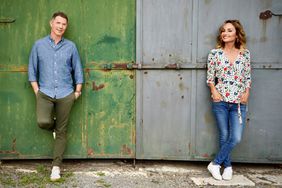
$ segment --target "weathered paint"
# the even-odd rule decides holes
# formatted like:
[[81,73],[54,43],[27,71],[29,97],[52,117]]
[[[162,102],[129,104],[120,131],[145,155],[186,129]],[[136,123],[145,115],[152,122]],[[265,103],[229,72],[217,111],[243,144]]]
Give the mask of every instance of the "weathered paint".
[[216,125],[211,110],[210,93],[206,84],[206,63],[208,52],[215,47],[217,31],[220,25],[226,19],[239,19],[244,26],[247,36],[247,46],[251,53],[253,73],[253,83],[245,132],[242,142],[233,152],[233,161],[250,162],[260,162],[279,163],[282,159],[281,142],[282,144],[281,130],[282,80],[282,67],[281,56],[282,52],[281,23],[281,16],[276,16],[263,20],[259,18],[260,13],[270,10],[278,14],[282,13],[282,0],[276,0],[251,0],[247,1],[243,0],[177,0],[173,1],[167,0],[137,0],[137,57],[136,61],[140,70],[137,71],[137,86],[136,99],[137,103],[136,124],[136,159],[143,159],[203,160],[211,160],[218,150]]
[[86,112],[87,119],[86,119],[88,138],[87,150],[90,157],[126,158],[135,156],[135,97],[134,93],[135,91],[134,75],[134,71],[120,71],[114,70],[107,72],[100,70],[96,70],[94,71],[90,71],[87,77],[87,81],[85,85],[85,93],[87,101],[86,106]]
[[[35,99],[27,79],[27,65],[30,48],[35,40],[44,36],[49,32],[48,22],[52,12],[59,10],[67,12],[70,18],[70,24],[66,36],[76,43],[80,52],[85,72],[85,82],[82,97],[75,103],[70,122],[66,158],[121,158],[195,160],[211,160],[217,149],[215,124],[210,107],[210,95],[205,83],[206,75],[206,59],[208,51],[214,47],[217,29],[224,19],[240,19],[244,26],[247,34],[248,46],[252,53],[253,85],[249,108],[248,119],[243,143],[234,150],[234,161],[251,162],[281,162],[281,112],[281,57],[281,16],[273,16],[264,20],[259,18],[260,13],[270,10],[274,13],[280,13],[282,0],[248,0],[174,0],[98,0],[64,0],[60,1],[50,0],[2,0],[0,6],[0,20],[7,23],[0,23],[0,98],[0,158],[50,158],[52,154],[52,135],[39,129],[35,122]],[[136,32],[138,43],[134,42]],[[135,59],[135,44],[137,54]]]
[[[129,0],[121,0],[117,1],[111,0],[64,0],[60,1],[52,0],[2,0],[0,6],[0,21],[5,22],[0,24],[0,81],[1,85],[0,92],[0,120],[0,158],[50,158],[52,154],[52,148],[53,139],[51,134],[38,128],[36,124],[35,103],[35,98],[27,78],[27,69],[29,53],[34,42],[48,34],[50,30],[49,21],[52,13],[59,10],[66,12],[69,17],[69,25],[65,37],[70,39],[76,43],[80,54],[85,72],[85,82],[82,97],[76,102],[72,112],[68,132],[68,144],[65,154],[65,158],[133,158],[135,154],[135,70],[127,70],[127,66],[133,64],[135,60],[135,1]],[[111,66],[114,70],[104,70],[104,64]]]

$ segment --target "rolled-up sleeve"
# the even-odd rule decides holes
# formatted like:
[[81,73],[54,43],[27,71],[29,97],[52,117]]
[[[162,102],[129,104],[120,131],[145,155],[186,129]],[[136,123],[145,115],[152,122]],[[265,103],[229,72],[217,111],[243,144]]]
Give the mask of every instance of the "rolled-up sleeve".
[[79,54],[77,49],[75,45],[74,44],[72,58],[72,63],[74,74],[74,83],[77,84],[82,84],[84,82],[83,75],[83,71],[81,62]]
[[36,43],[32,48],[29,58],[28,73],[28,78],[30,82],[37,81],[37,77],[38,61],[37,50]]
[[215,64],[216,64],[214,56],[216,55],[211,51],[208,56],[207,65],[207,84],[215,84]]

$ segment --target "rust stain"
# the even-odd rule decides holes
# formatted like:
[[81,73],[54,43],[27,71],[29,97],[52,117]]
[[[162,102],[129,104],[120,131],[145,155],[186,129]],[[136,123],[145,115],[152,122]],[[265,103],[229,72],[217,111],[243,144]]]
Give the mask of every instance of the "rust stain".
[[0,65],[0,69],[2,69],[13,72],[27,72],[28,69],[27,66],[22,66],[8,65],[9,66],[5,65]]
[[204,116],[205,122],[209,124],[213,122],[214,121],[213,118],[212,114],[208,112],[206,112]]
[[12,144],[12,151],[16,151],[16,138],[14,138]]
[[95,82],[92,82],[92,90],[97,91],[102,89],[106,86],[103,84],[101,84],[97,86]]
[[269,10],[264,11],[266,12],[261,12],[259,16],[260,19],[265,20],[271,18],[273,13]]
[[19,155],[20,153],[16,151],[16,138],[14,138],[12,142],[12,147],[11,145],[12,150],[4,150],[0,151],[0,154],[15,154]]
[[102,69],[103,72],[110,72],[112,70],[110,69]]
[[208,158],[209,158],[209,155],[206,153],[201,155],[203,156],[201,157]]
[[191,149],[191,143],[189,141],[188,148],[189,152]]
[[262,28],[261,33],[260,42],[262,42],[262,43],[267,41],[267,22],[268,21],[264,20],[262,22]]
[[178,67],[179,66],[175,63],[173,64],[169,64],[164,67],[167,69],[177,69]]
[[0,151],[0,154],[15,154],[20,155],[20,153],[16,151],[11,151],[8,150],[4,151]]
[[93,156],[94,154],[94,150],[92,148],[88,148],[87,153],[88,156]]
[[120,64],[113,64],[113,67],[119,69],[127,69],[127,63],[121,63],[123,64],[118,63]]
[[86,75],[89,77],[90,77],[90,69],[89,68],[85,68]]
[[123,145],[122,148],[122,153],[124,154],[128,154],[129,156],[132,152],[131,149],[126,146],[128,145]]
[[182,91],[186,88],[185,87],[183,83],[179,83],[179,86],[178,84],[180,91]]

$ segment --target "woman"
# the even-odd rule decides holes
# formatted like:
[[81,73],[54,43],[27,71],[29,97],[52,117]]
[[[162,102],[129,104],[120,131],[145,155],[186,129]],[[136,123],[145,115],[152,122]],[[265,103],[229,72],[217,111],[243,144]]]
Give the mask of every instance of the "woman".
[[[245,48],[246,42],[246,38],[245,33],[241,24],[238,20],[226,20],[219,29],[219,33],[217,39],[217,48],[212,50],[209,54],[208,58],[207,83],[210,87],[212,102],[212,108],[216,121],[219,133],[219,141],[220,149],[213,161],[207,167],[212,176],[217,180],[231,180],[233,171],[232,170],[230,155],[233,148],[240,142],[244,127],[245,127],[246,111],[246,105],[248,101],[251,84],[250,52]],[[221,175],[220,170],[222,164],[224,168],[223,174]]]

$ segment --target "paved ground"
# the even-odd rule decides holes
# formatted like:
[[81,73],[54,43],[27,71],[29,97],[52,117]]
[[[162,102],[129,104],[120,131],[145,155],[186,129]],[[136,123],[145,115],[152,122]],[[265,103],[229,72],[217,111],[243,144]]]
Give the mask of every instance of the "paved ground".
[[66,160],[62,168],[62,180],[54,183],[49,181],[50,165],[50,161],[35,160],[3,161],[0,167],[0,187],[87,187],[102,187],[125,188],[147,188],[155,187],[159,188],[202,187],[255,187],[282,187],[282,165],[252,164],[234,164],[234,176],[232,181],[215,181],[206,170],[207,162],[183,162],[161,161],[137,161],[134,168],[133,161],[128,161],[118,160],[114,161],[110,160]]

